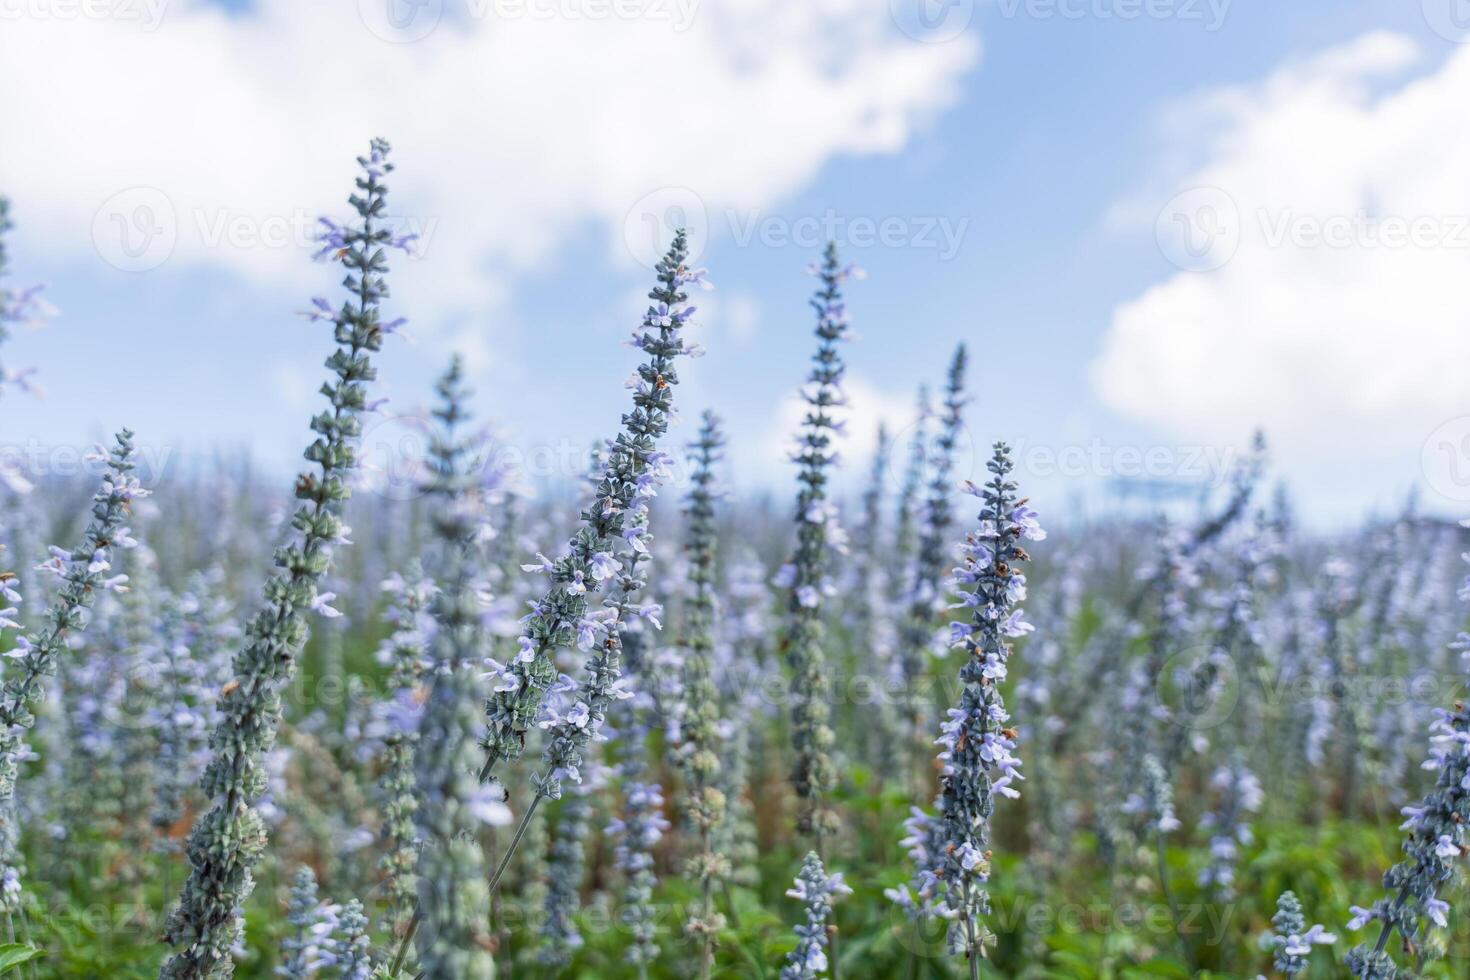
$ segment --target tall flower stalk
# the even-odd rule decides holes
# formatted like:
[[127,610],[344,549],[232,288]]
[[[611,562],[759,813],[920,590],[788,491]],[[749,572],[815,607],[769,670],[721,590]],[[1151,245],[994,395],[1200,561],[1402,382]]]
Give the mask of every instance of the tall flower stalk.
[[[1374,920],[1381,923],[1376,943],[1358,945],[1345,957],[1350,974],[1363,980],[1393,980],[1399,972],[1387,949],[1392,934],[1397,930],[1406,948],[1422,948],[1430,923],[1441,928],[1448,926],[1449,904],[1439,895],[1455,876],[1466,853],[1470,851],[1470,745],[1470,707],[1461,699],[1449,710],[1439,710],[1431,727],[1430,754],[1423,768],[1438,772],[1435,788],[1417,805],[1404,808],[1406,838],[1402,846],[1406,858],[1386,871],[1382,882],[1392,897],[1381,898],[1369,908],[1354,907],[1349,929],[1358,930]],[[1470,634],[1461,633],[1455,645],[1470,663]],[[1470,599],[1470,575],[1460,596]]]
[[541,944],[536,957],[541,964],[560,970],[567,966],[585,942],[574,919],[580,907],[580,891],[586,872],[586,839],[589,833],[592,810],[591,796],[599,780],[590,772],[588,778],[574,786],[563,802],[560,815],[554,826],[547,867],[548,875],[543,919],[541,925]]
[[[641,775],[641,758],[631,773],[625,773],[623,816],[608,823],[608,833],[617,841],[614,852],[615,864],[625,877],[622,919],[629,929],[629,939],[624,958],[636,968],[639,977],[647,977],[649,968],[658,957],[657,932],[658,909],[654,902],[654,894],[658,881],[654,868],[655,860],[654,852],[670,825],[663,814],[664,800],[659,784],[654,781],[631,781]],[[627,747],[630,754],[642,754],[643,741],[640,737],[635,746]]]
[[287,907],[286,920],[291,930],[282,941],[281,962],[276,974],[290,980],[307,980],[317,976],[329,954],[333,933],[338,923],[338,908],[318,899],[318,884],[314,873],[308,866],[301,866],[295,873]]
[[[28,752],[24,739],[37,722],[35,713],[44,696],[46,679],[55,675],[59,660],[73,638],[88,626],[88,612],[101,592],[123,588],[127,575],[109,575],[114,551],[135,545],[126,524],[133,502],[149,494],[132,474],[135,465],[132,432],[125,429],[117,434],[115,444],[107,458],[107,471],[92,499],[91,518],[80,544],[70,552],[52,546],[52,558],[43,565],[59,578],[61,585],[44,616],[42,629],[19,636],[4,668],[0,690],[0,910],[8,915],[20,908],[18,830],[15,798],[20,761]],[[15,628],[15,608],[6,608],[3,626]],[[2,585],[12,606],[20,601],[6,579]]]
[[430,605],[435,624],[431,649],[433,678],[419,725],[415,754],[418,800],[414,815],[422,845],[418,863],[418,971],[427,980],[493,980],[495,973],[489,927],[491,903],[483,851],[476,836],[483,826],[509,823],[510,814],[497,787],[481,785],[475,777],[481,693],[478,674],[487,646],[482,607],[486,523],[475,444],[462,435],[469,393],[463,386],[460,360],[456,357],[437,387],[440,403],[433,413],[440,426],[431,444],[429,495],[435,505],[432,523],[439,546],[438,589]]
[[[640,566],[649,559],[648,505],[668,473],[669,457],[656,446],[669,425],[678,356],[701,353],[683,340],[680,332],[697,308],[687,305],[686,284],[709,287],[704,270],[687,268],[687,236],[681,229],[657,269],[657,285],[649,292],[650,304],[632,344],[649,356],[627,384],[633,391],[633,410],[623,416],[623,429],[610,444],[592,502],[581,514],[581,524],[563,557],[526,567],[550,575],[552,586],[531,609],[516,655],[509,665],[491,664],[498,683],[486,704],[489,723],[483,743],[486,755],[480,778],[489,779],[500,760],[520,757],[529,726],[536,721],[557,674],[553,659],[557,650],[577,643],[594,648],[573,708],[549,725],[544,772],[532,776],[536,792],[491,881],[497,884],[542,800],[559,798],[563,779],[579,780],[583,749],[599,734],[610,702],[626,695],[617,685],[621,670],[623,627],[634,616],[657,616],[658,606],[641,604],[640,594],[645,585]],[[605,593],[602,609],[590,610],[591,600]]]
[[[1431,923],[1442,928],[1448,926],[1449,904],[1438,895],[1453,880],[1470,845],[1465,826],[1470,819],[1470,709],[1461,698],[1449,711],[1438,711],[1431,727],[1429,757],[1423,768],[1440,773],[1434,787],[1416,807],[1404,807],[1404,858],[1383,874],[1383,885],[1393,898],[1381,898],[1370,908],[1353,907],[1348,929],[1359,930],[1374,920],[1382,923],[1376,943],[1357,946],[1347,956],[1348,972],[1364,980],[1390,980],[1399,975],[1387,945],[1396,929],[1406,948],[1420,948],[1424,957],[1424,939]],[[1461,633],[1453,645],[1470,664],[1470,633]],[[1459,598],[1470,599],[1470,576],[1465,577]]]
[[680,759],[687,779],[686,818],[698,836],[698,848],[687,869],[699,886],[700,902],[698,911],[689,917],[684,930],[700,946],[699,975],[707,979],[713,968],[714,943],[724,919],[713,908],[713,888],[729,874],[729,861],[714,850],[713,841],[726,812],[726,798],[721,786],[720,697],[713,678],[716,552],[717,544],[714,465],[720,460],[724,439],[717,416],[707,410],[698,440],[692,445],[694,465],[686,508],[688,527],[686,548],[689,579],[692,589],[685,611],[685,645],[689,653],[684,664],[686,710]]
[[1307,927],[1300,902],[1293,892],[1287,891],[1278,897],[1277,910],[1272,920],[1274,932],[1268,935],[1267,939],[1275,953],[1273,966],[1288,980],[1292,980],[1307,969],[1313,945],[1330,945],[1336,941],[1336,937],[1326,932],[1320,924]]
[[1017,499],[1009,447],[998,442],[986,467],[992,476],[982,489],[967,485],[984,502],[978,527],[964,542],[960,567],[955,569],[956,608],[971,610],[970,620],[951,623],[951,643],[965,651],[966,659],[959,676],[964,686],[959,702],[941,728],[939,819],[932,831],[935,847],[928,847],[930,868],[921,870],[919,892],[950,923],[950,946],[967,957],[971,976],[977,978],[988,932],[980,918],[990,910],[986,888],[991,872],[990,827],[997,795],[1016,798],[1020,762],[1013,753],[1016,737],[998,687],[1006,678],[1012,650],[1010,640],[1032,631],[1017,604],[1026,598],[1026,579],[1020,568],[1030,558],[1020,542],[1046,537],[1024,499]]
[[420,721],[423,677],[429,658],[429,644],[433,629],[431,610],[437,587],[415,560],[406,577],[396,575],[384,582],[384,589],[393,597],[388,616],[395,628],[379,652],[379,659],[390,667],[389,698],[377,705],[383,732],[382,772],[379,778],[383,812],[381,833],[385,851],[380,864],[386,880],[389,933],[400,934],[413,908],[418,889],[414,872],[419,853],[419,837],[415,819],[419,804],[414,755]]
[[[918,685],[925,673],[942,604],[940,586],[947,555],[946,550],[954,520],[951,502],[954,485],[955,456],[964,423],[963,412],[968,400],[965,394],[966,349],[963,344],[957,348],[950,366],[943,399],[943,413],[927,459],[929,476],[917,553],[908,574],[900,652],[904,674],[908,684],[910,741],[916,748],[922,745],[922,734],[927,723],[926,700],[919,695]],[[922,777],[925,768],[914,767]]]
[[333,976],[339,980],[371,980],[375,973],[368,934],[368,921],[360,901],[353,899],[342,909],[338,924],[338,934],[334,938],[329,957],[329,965],[333,971]]
[[818,855],[811,851],[806,857],[793,888],[787,891],[786,896],[802,901],[807,921],[794,927],[798,940],[797,946],[789,955],[779,975],[781,980],[817,980],[827,974],[829,965],[828,947],[829,939],[827,922],[831,915],[834,899],[852,893],[840,873],[828,875]]
[[[615,705],[613,723],[616,733],[621,816],[609,821],[606,832],[615,840],[614,864],[624,877],[620,920],[628,927],[629,940],[624,957],[643,978],[657,957],[657,910],[652,901],[658,883],[654,852],[670,825],[663,815],[664,797],[656,775],[648,770],[648,746],[650,742],[649,714],[657,707],[656,699],[641,691]],[[641,620],[630,623],[624,641],[629,678],[656,682],[657,676],[650,661],[645,625]]]
[[834,440],[843,430],[836,411],[848,403],[841,386],[845,367],[838,347],[847,337],[848,319],[841,287],[857,270],[840,264],[835,243],[830,243],[820,265],[811,267],[822,283],[810,302],[816,313],[817,352],[802,396],[808,407],[793,459],[799,466],[799,490],[796,509],[797,541],[794,557],[779,572],[776,583],[786,589],[788,624],[784,642],[793,677],[792,702],[792,735],[796,756],[792,777],[799,803],[796,827],[819,843],[838,829],[838,819],[825,800],[836,786],[837,775],[831,752],[835,740],[830,724],[830,692],[824,647],[823,600],[834,591],[830,578],[831,550],[843,544],[836,508],[827,498],[828,475],[837,458]]
[[895,572],[890,578],[891,597],[895,605],[901,605],[906,595],[917,545],[918,532],[916,524],[929,444],[928,426],[932,413],[928,385],[920,385],[916,402],[916,415],[908,446],[908,458],[896,503],[892,561]]
[[[12,326],[39,323],[56,312],[41,294],[43,287],[38,285],[13,290],[0,283],[0,346],[7,342]],[[10,272],[5,238],[14,226],[10,219],[9,200],[0,195],[0,280]],[[17,370],[8,368],[0,360],[0,394],[9,385],[14,384],[24,389],[31,389],[29,378],[33,371],[27,369]]]
[[317,588],[331,566],[335,547],[346,539],[341,513],[358,460],[355,446],[366,406],[366,384],[377,377],[370,357],[399,323],[380,320],[381,301],[388,295],[386,248],[407,246],[409,239],[395,237],[385,224],[389,145],[374,139],[367,156],[357,158],[361,171],[350,201],[360,220],[349,228],[323,218],[322,256],[330,256],[348,269],[344,284],[350,295],[335,313],[326,299],[316,299],[309,319],[331,322],[337,348],[325,363],[334,376],[322,389],[330,406],[310,421],[316,436],[304,456],[321,471],[299,475],[294,492],[301,504],[292,521],[296,539],[275,553],[276,572],[263,587],[264,605],[248,626],[246,639],[220,701],[219,720],[210,744],[214,753],[201,783],[213,806],[196,820],[187,849],[192,872],[166,925],[165,938],[177,950],[163,965],[159,977],[174,980],[232,976],[231,950],[242,934],[241,905],[253,888],[252,872],[265,850],[268,834],[257,804],[267,785],[266,761],[282,717],[281,691],[293,675],[308,632],[306,613],[326,605]]
[[163,695],[149,722],[157,732],[151,746],[154,753],[154,800],[150,816],[155,834],[154,849],[167,856],[164,871],[165,894],[170,894],[173,857],[182,851],[181,842],[172,836],[172,828],[187,814],[202,770],[207,761],[210,723],[218,690],[228,676],[230,653],[236,634],[229,603],[217,593],[218,584],[215,574],[194,574],[188,591],[180,596],[165,595],[158,628],[157,648],[159,657],[156,678]]

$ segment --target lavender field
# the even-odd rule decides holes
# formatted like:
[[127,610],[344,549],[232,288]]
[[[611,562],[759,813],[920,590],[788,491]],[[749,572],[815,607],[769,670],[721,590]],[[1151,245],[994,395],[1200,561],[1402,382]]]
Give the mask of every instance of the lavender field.
[[[384,442],[380,388],[400,357],[405,310],[390,291],[396,261],[413,242],[390,223],[391,147],[373,140],[344,188],[354,219],[317,225],[318,261],[337,265],[338,291],[298,305],[324,356],[315,408],[300,423],[305,462],[293,485],[232,455],[152,467],[127,428],[66,480],[10,462],[4,474],[0,820],[0,973],[20,977],[306,978],[677,977],[1462,977],[1470,957],[1464,852],[1470,843],[1470,709],[1464,705],[1467,531],[1408,499],[1399,512],[1330,533],[1305,523],[1262,433],[1213,492],[1104,518],[1036,512],[993,408],[1013,395],[1009,352],[983,327],[959,350],[931,350],[918,424],[881,430],[874,453],[850,454],[845,366],[852,323],[863,323],[864,272],[832,245],[812,259],[810,308],[781,318],[810,324],[810,361],[771,364],[804,399],[784,497],[729,493],[732,448],[720,406],[688,403],[679,375],[702,350],[699,305],[720,274],[693,264],[683,230],[665,240],[629,350],[587,354],[637,365],[582,478],[533,491],[506,462],[461,358],[444,363],[417,440]],[[49,317],[51,295],[24,286],[27,255],[0,250],[5,403],[31,397],[32,370],[13,368],[18,327]]]

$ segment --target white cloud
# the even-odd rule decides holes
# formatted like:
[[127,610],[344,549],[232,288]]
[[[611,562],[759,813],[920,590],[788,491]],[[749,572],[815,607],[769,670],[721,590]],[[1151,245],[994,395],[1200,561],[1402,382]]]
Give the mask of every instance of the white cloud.
[[758,334],[762,315],[759,302],[753,294],[740,290],[731,293],[726,300],[727,307],[722,318],[725,330],[731,339],[740,346],[748,345]]
[[[17,137],[0,143],[0,184],[25,212],[29,244],[58,256],[168,271],[221,266],[258,284],[302,288],[323,281],[302,259],[301,242],[315,214],[343,212],[355,157],[373,134],[391,138],[398,152],[391,205],[425,234],[424,261],[399,262],[398,291],[406,307],[435,322],[496,306],[519,275],[555,263],[557,246],[591,225],[606,228],[618,262],[634,263],[623,243],[624,219],[633,203],[664,186],[692,188],[708,210],[767,205],[798,189],[833,155],[895,152],[952,98],[979,51],[972,37],[941,44],[918,44],[895,31],[885,4],[861,0],[724,0],[647,0],[650,17],[538,16],[552,10],[625,10],[628,3],[583,5],[540,0],[431,0],[402,10],[446,11],[434,30],[415,43],[389,43],[364,26],[394,0],[258,0],[248,13],[229,13],[202,0],[172,0],[155,29],[133,18],[66,19],[46,13],[62,5],[29,2],[7,7],[0,42],[0,129]],[[147,15],[160,0],[118,0],[117,10]],[[143,232],[172,227],[141,250]]]
[[[1143,219],[1151,229],[1163,201],[1180,192],[1198,254],[1183,256],[1169,220],[1162,222],[1164,253],[1214,270],[1180,272],[1116,309],[1092,374],[1102,400],[1121,413],[1190,440],[1235,441],[1261,422],[1284,456],[1320,462],[1414,449],[1445,419],[1470,412],[1465,366],[1470,363],[1470,131],[1457,124],[1470,97],[1470,48],[1461,48],[1441,66],[1409,81],[1399,77],[1421,66],[1419,52],[1404,38],[1380,33],[1284,67],[1260,84],[1210,92],[1180,108],[1174,118],[1206,119],[1164,148],[1161,160],[1193,159],[1185,176],[1151,196],[1150,208],[1129,201],[1114,210],[1115,220]],[[1396,244],[1401,235],[1421,240]]]

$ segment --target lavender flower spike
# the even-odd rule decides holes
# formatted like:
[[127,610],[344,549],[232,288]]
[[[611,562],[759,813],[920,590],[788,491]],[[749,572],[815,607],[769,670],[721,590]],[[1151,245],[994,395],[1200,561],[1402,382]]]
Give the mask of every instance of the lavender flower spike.
[[86,629],[88,618],[84,614],[103,590],[121,588],[126,576],[109,576],[113,549],[134,544],[125,524],[133,501],[149,495],[131,474],[134,467],[132,433],[125,429],[117,433],[116,444],[108,458],[108,469],[92,499],[92,517],[81,544],[70,553],[53,549],[54,557],[41,567],[53,571],[62,582],[58,592],[45,614],[43,630],[19,637],[4,666],[0,691],[0,873],[5,884],[0,890],[0,911],[11,912],[19,907],[20,896],[18,858],[19,828],[16,823],[15,795],[20,759],[26,755],[25,734],[36,725],[35,708],[44,699],[44,679],[55,674],[61,654],[68,649],[69,637]]
[[1275,967],[1289,980],[1306,970],[1312,945],[1330,945],[1336,941],[1336,936],[1327,933],[1320,924],[1307,929],[1300,902],[1292,891],[1286,891],[1278,899],[1276,912],[1272,920],[1274,933],[1267,935],[1266,940],[1275,951]]
[[788,955],[787,962],[779,974],[780,980],[817,980],[827,973],[828,920],[834,899],[852,893],[840,874],[827,874],[819,857],[814,851],[806,856],[793,888],[786,892],[787,896],[800,900],[805,906],[807,922],[793,928],[799,940],[796,948]]
[[199,980],[233,975],[230,951],[241,935],[240,907],[253,888],[252,870],[264,853],[267,829],[255,805],[267,786],[266,756],[272,747],[281,716],[281,692],[293,673],[307,634],[306,618],[344,530],[340,515],[358,461],[355,447],[366,402],[365,384],[377,376],[369,355],[380,350],[383,337],[379,305],[387,295],[385,250],[392,233],[380,224],[386,207],[386,188],[380,178],[390,171],[388,143],[374,139],[368,156],[357,159],[362,171],[350,200],[359,217],[332,255],[348,269],[344,284],[351,294],[332,321],[337,348],[325,363],[335,377],[321,389],[330,406],[310,422],[317,437],[304,453],[308,461],[320,467],[320,474],[304,473],[296,480],[295,495],[302,503],[291,523],[298,537],[275,553],[276,572],[263,587],[264,606],[248,626],[246,641],[234,664],[235,676],[221,693],[218,724],[211,741],[213,753],[201,785],[215,805],[197,819],[187,846],[191,874],[165,928],[165,939],[177,949],[160,970],[163,980]]
[[[954,487],[955,458],[964,427],[964,409],[969,399],[965,396],[966,349],[963,344],[957,348],[950,366],[943,402],[944,410],[928,461],[931,473],[918,542],[918,552],[908,573],[899,657],[907,692],[915,691],[922,684],[933,639],[944,606],[940,593],[941,576],[948,557],[947,546],[954,521],[951,504]],[[911,746],[922,744],[919,735],[928,721],[925,697],[911,696],[908,738]],[[921,773],[928,767],[915,766]]]
[[332,905],[319,901],[315,875],[309,867],[303,865],[296,872],[291,889],[286,918],[293,930],[282,941],[282,963],[277,969],[277,974],[290,980],[307,980],[318,975],[328,956],[333,934],[338,922],[338,910]]
[[431,603],[436,626],[431,647],[434,675],[419,727],[415,756],[419,801],[415,816],[422,847],[418,863],[418,914],[424,928],[418,932],[419,974],[429,980],[493,980],[495,973],[489,928],[491,906],[483,850],[476,836],[483,826],[510,822],[510,814],[497,787],[484,786],[476,779],[478,711],[483,689],[477,681],[487,644],[482,614],[485,526],[475,443],[461,436],[469,394],[462,385],[460,360],[456,357],[437,388],[442,404],[434,411],[441,428],[432,441],[429,492],[436,506],[432,522],[441,551],[437,575],[441,586]]
[[[631,517],[644,509],[666,475],[668,458],[656,446],[669,425],[673,387],[679,382],[674,365],[677,356],[695,353],[679,334],[695,308],[686,306],[685,284],[696,283],[708,288],[701,271],[687,268],[687,236],[681,229],[657,269],[658,284],[649,292],[651,302],[632,344],[649,356],[629,383],[633,393],[633,410],[623,416],[623,429],[613,442],[592,502],[581,515],[582,523],[561,559],[526,566],[527,571],[545,571],[552,583],[526,619],[520,652],[508,666],[486,705],[488,723],[483,743],[486,755],[480,779],[489,779],[500,760],[517,760],[523,751],[527,732],[535,722],[557,673],[552,660],[557,650],[574,645],[580,628],[589,618],[588,607],[617,574],[621,565],[620,551],[646,558],[646,541],[624,537],[635,526]],[[600,713],[587,728],[594,735],[601,723]],[[608,632],[610,642],[620,628],[614,622]],[[551,781],[558,785],[561,775],[553,769]]]
[[414,756],[421,710],[423,675],[429,657],[428,644],[434,626],[429,612],[437,588],[415,560],[407,577],[393,575],[383,586],[394,598],[387,618],[396,626],[379,651],[379,659],[391,666],[389,698],[375,705],[377,722],[383,727],[382,771],[378,782],[383,796],[381,834],[385,847],[381,863],[388,903],[385,913],[390,933],[397,934],[406,926],[417,892],[415,869],[420,848],[415,816],[419,804]]
[[836,786],[837,774],[830,752],[835,738],[830,726],[829,684],[825,668],[824,631],[821,602],[833,589],[829,576],[832,549],[843,541],[835,506],[827,500],[828,472],[838,456],[832,444],[841,427],[834,411],[847,403],[841,385],[844,369],[838,345],[846,339],[848,321],[840,287],[850,273],[840,265],[835,244],[829,244],[817,273],[823,284],[810,302],[816,311],[818,345],[804,394],[807,411],[794,459],[799,465],[799,490],[796,510],[797,546],[779,581],[788,588],[788,630],[784,641],[793,675],[792,734],[797,759],[791,776],[800,802],[797,829],[819,840],[837,831],[838,818],[824,801]]
[[[57,312],[41,295],[42,286],[33,286],[16,290],[0,285],[0,345],[8,340],[11,327],[15,325],[38,324]],[[5,245],[5,235],[14,227],[9,218],[9,201],[0,195],[0,279],[8,273],[8,256]],[[8,385],[13,383],[24,389],[33,390],[33,385],[27,380],[33,372],[27,369],[13,370],[7,368],[0,361],[0,394]]]
[[1354,917],[1347,926],[1354,931],[1375,920],[1382,923],[1376,944],[1356,946],[1345,958],[1351,975],[1368,980],[1393,980],[1398,971],[1386,949],[1391,935],[1396,929],[1408,943],[1421,947],[1430,924],[1447,927],[1449,906],[1437,893],[1454,878],[1458,863],[1470,846],[1465,823],[1470,820],[1470,717],[1470,710],[1462,700],[1450,711],[1441,711],[1431,727],[1431,754],[1424,767],[1439,771],[1435,788],[1416,806],[1404,808],[1408,836],[1402,845],[1406,858],[1388,870],[1383,879],[1385,888],[1397,893],[1391,898],[1381,898],[1368,909],[1354,907]]
[[360,901],[353,899],[342,909],[338,923],[338,934],[334,936],[326,959],[327,965],[333,969],[333,976],[342,980],[371,980],[376,974],[367,933],[368,921]]
[[983,488],[970,488],[984,501],[978,529],[969,535],[962,549],[962,564],[954,571],[960,606],[974,609],[968,628],[955,631],[954,645],[966,650],[967,659],[959,674],[964,687],[958,705],[949,712],[950,720],[942,725],[938,843],[931,856],[934,868],[921,877],[920,894],[927,899],[942,898],[944,917],[951,919],[950,947],[965,954],[974,976],[986,942],[986,930],[979,918],[989,910],[985,887],[990,875],[990,824],[997,794],[1013,798],[1019,795],[1013,784],[1022,778],[1014,752],[1016,732],[1006,724],[1009,718],[999,691],[1012,651],[1009,639],[1029,631],[1014,603],[1025,596],[1025,577],[1019,569],[1029,558],[1020,541],[1039,540],[1046,537],[1009,478],[1013,466],[1007,444],[997,443],[987,467],[992,476]]
[[[670,825],[663,815],[664,800],[658,782],[628,782],[624,789],[625,804],[623,816],[608,823],[608,834],[617,841],[614,852],[615,864],[625,877],[622,920],[629,930],[629,941],[624,958],[636,968],[640,978],[647,978],[649,966],[658,958],[657,929],[657,907],[654,894],[658,881],[654,868],[656,849]],[[642,739],[627,749],[632,754],[643,752],[643,743]]]
[[543,919],[537,959],[541,964],[559,971],[566,967],[585,943],[574,917],[580,907],[580,892],[586,872],[586,840],[589,835],[593,803],[591,795],[601,782],[601,771],[594,771],[568,795],[555,827],[547,863],[547,877]]
[[[1402,846],[1406,858],[1388,870],[1383,877],[1384,888],[1397,893],[1391,898],[1381,898],[1369,909],[1353,907],[1354,917],[1347,926],[1354,931],[1375,920],[1382,923],[1375,945],[1361,944],[1349,952],[1345,960],[1351,974],[1364,980],[1393,980],[1398,970],[1386,949],[1392,933],[1397,929],[1406,944],[1424,948],[1425,919],[1442,928],[1448,924],[1449,904],[1439,897],[1439,891],[1454,878],[1460,860],[1470,851],[1470,833],[1466,830],[1470,817],[1470,707],[1461,699],[1448,711],[1440,710],[1431,728],[1430,755],[1423,768],[1439,772],[1434,789],[1416,806],[1404,807],[1406,838]],[[1455,645],[1470,662],[1470,634],[1460,633]],[[1470,598],[1470,576],[1466,576],[1461,598]]]
[[728,859],[714,850],[713,838],[725,816],[726,798],[720,787],[722,745],[718,693],[713,678],[716,545],[714,467],[724,443],[718,417],[706,411],[698,440],[694,444],[694,471],[686,509],[689,525],[686,549],[693,592],[687,603],[685,643],[689,651],[684,666],[687,709],[682,728],[684,742],[680,748],[680,760],[687,782],[686,816],[699,838],[699,851],[689,862],[689,874],[700,883],[700,907],[686,922],[685,932],[700,945],[700,976],[708,978],[712,972],[714,941],[724,919],[713,908],[713,887],[731,871]]

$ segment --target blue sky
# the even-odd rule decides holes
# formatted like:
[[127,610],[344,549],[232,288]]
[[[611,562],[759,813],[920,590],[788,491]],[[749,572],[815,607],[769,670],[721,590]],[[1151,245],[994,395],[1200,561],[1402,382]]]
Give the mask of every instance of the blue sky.
[[[1210,3],[1158,0],[1167,16],[1124,19],[1130,0],[1057,0],[999,0],[941,8],[967,24],[953,40],[920,42],[899,32],[885,0],[828,0],[797,13],[766,0],[638,1],[677,24],[564,15],[518,20],[449,5],[438,28],[418,41],[374,36],[369,0],[314,5],[169,3],[121,0],[112,18],[64,20],[35,0],[0,22],[1,125],[0,188],[15,199],[14,280],[45,280],[62,317],[12,339],[7,363],[38,366],[47,398],[7,398],[8,443],[75,446],[125,422],[161,454],[242,446],[283,471],[298,454],[328,338],[293,315],[314,294],[332,295],[332,270],[312,265],[297,226],[346,194],[353,152],[374,133],[396,142],[403,214],[427,232],[422,257],[399,263],[396,309],[415,321],[416,342],[388,349],[380,373],[396,409],[418,406],[451,348],[469,353],[481,413],[520,446],[578,447],[615,426],[634,353],[621,346],[649,278],[636,253],[640,206],[694,200],[715,291],[682,399],[689,420],[710,405],[730,419],[738,485],[786,489],[779,437],[811,346],[806,247],[787,239],[829,215],[867,278],[848,293],[860,342],[851,348],[857,457],[877,417],[902,430],[917,383],[938,383],[956,342],[972,349],[975,441],[1006,437],[1022,451],[1021,476],[1044,506],[1070,517],[1106,509],[1102,481],[1151,451],[1169,476],[1208,477],[1264,423],[1310,521],[1323,526],[1396,504],[1411,484],[1423,484],[1427,505],[1451,514],[1469,499],[1453,465],[1466,445],[1465,295],[1457,216],[1470,214],[1470,194],[1446,181],[1470,155],[1454,128],[1467,90],[1466,48],[1432,29],[1437,3],[1234,0],[1212,30]],[[1217,269],[1182,270],[1155,228],[1171,199],[1221,187],[1244,229],[1238,252]],[[1421,247],[1383,249],[1357,224],[1346,247],[1261,242],[1281,221],[1318,229],[1362,209],[1374,216],[1432,220],[1438,237]],[[163,201],[178,241],[154,267],[123,272],[111,222]],[[889,224],[894,244],[863,245],[862,223]],[[1451,468],[1425,473],[1425,444]]]

